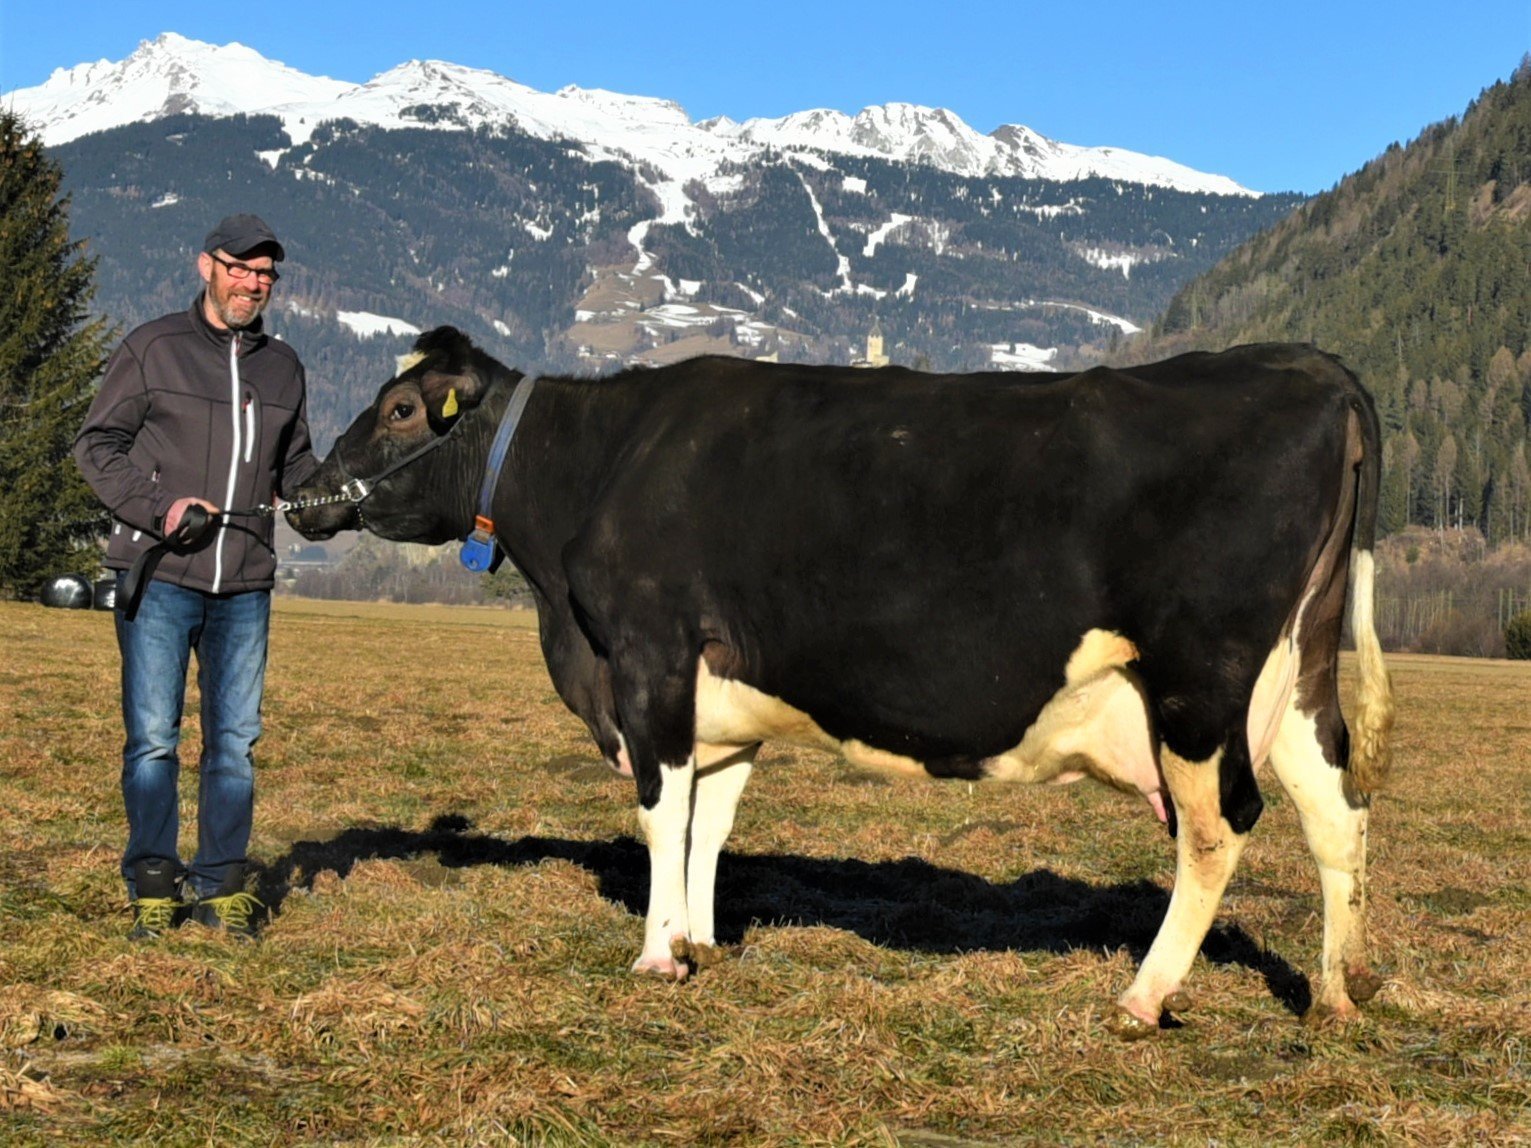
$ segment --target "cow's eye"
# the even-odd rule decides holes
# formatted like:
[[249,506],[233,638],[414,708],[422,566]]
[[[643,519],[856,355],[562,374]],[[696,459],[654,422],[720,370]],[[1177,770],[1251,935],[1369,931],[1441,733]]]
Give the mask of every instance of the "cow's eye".
[[407,402],[400,402],[391,411],[390,418],[395,421],[402,421],[407,420],[412,417],[415,411],[414,404]]

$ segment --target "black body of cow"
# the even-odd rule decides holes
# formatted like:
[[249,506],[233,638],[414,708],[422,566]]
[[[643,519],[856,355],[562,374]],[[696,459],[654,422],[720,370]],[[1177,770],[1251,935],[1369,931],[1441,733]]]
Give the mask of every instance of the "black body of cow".
[[[759,738],[777,736],[842,748],[853,761],[950,777],[1067,780],[1086,774],[1144,795],[1164,816],[1164,788],[1181,825],[1177,900],[1123,1007],[1129,1021],[1150,1027],[1194,958],[1245,835],[1262,809],[1253,769],[1273,755],[1287,789],[1324,792],[1302,806],[1305,828],[1339,843],[1314,849],[1322,871],[1344,870],[1343,893],[1326,886],[1325,1009],[1346,1014],[1371,991],[1355,904],[1348,915],[1327,902],[1364,899],[1364,807],[1384,768],[1391,700],[1369,619],[1379,443],[1371,400],[1336,360],[1305,346],[1265,345],[1065,376],[930,376],[892,367],[875,372],[706,358],[603,380],[540,379],[514,440],[493,498],[497,537],[536,593],[544,655],[561,698],[586,722],[608,760],[632,768],[656,869],[642,967],[684,977],[692,945],[711,941],[711,872]],[[299,497],[333,494],[349,475],[373,474],[461,420],[452,444],[394,473],[364,501],[295,511],[292,524],[312,538],[362,526],[390,539],[445,543],[469,532],[489,442],[518,377],[447,327],[426,334]],[[1366,557],[1362,753],[1353,755],[1337,696],[1337,655],[1352,549]],[[1202,855],[1221,848],[1226,854],[1211,873]]]

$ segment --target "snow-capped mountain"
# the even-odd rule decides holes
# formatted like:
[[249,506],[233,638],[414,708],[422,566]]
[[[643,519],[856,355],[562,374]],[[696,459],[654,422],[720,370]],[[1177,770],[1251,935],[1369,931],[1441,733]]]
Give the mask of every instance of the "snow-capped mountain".
[[1093,177],[1214,194],[1257,195],[1226,177],[1199,172],[1169,160],[1115,148],[1089,148],[1055,142],[1022,125],[1003,125],[987,136],[975,131],[952,111],[901,103],[866,108],[854,117],[824,109],[796,113],[777,119],[752,119],[740,125],[723,117],[699,125],[721,136],[782,150],[819,150],[851,155],[871,155],[908,162],[924,162],[955,174],[971,176],[1010,176],[1064,182]]
[[707,178],[723,164],[747,163],[766,147],[789,154],[817,152],[924,163],[960,176],[1005,176],[1062,181],[1099,177],[1192,192],[1257,196],[1224,176],[1199,172],[1169,160],[1115,148],[1085,148],[1053,141],[1021,125],[1005,125],[984,136],[949,110],[898,103],[866,108],[854,116],[824,108],[740,123],[724,118],[695,122],[674,101],[571,87],[546,94],[495,73],[437,61],[410,61],[359,85],[305,75],[237,43],[217,47],[168,33],[144,43],[126,60],[58,68],[42,86],[8,92],[2,99],[40,132],[45,143],[56,146],[93,132],[181,113],[277,115],[294,145],[304,143],[322,122],[348,118],[364,125],[461,130],[510,127],[538,138],[579,142],[593,158],[622,158],[652,165],[671,187],[659,191],[666,202],[689,180]]
[[176,114],[196,112],[217,117],[252,111],[252,103],[280,106],[287,104],[323,105],[335,100],[355,86],[323,77],[312,77],[266,58],[242,45],[213,46],[166,32],[154,41],[144,41],[132,55],[120,62],[103,60],[55,70],[42,86],[10,92],[0,98],[40,133],[46,145],[57,145],[97,131]]
[[94,258],[99,312],[124,330],[184,303],[197,284],[188,257],[209,221],[234,210],[259,210],[283,235],[288,257],[271,324],[324,365],[325,385],[312,391],[311,423],[323,440],[368,396],[412,333],[451,322],[503,361],[586,372],[716,353],[810,362],[876,361],[867,332],[881,330],[892,361],[947,371],[1078,365],[1095,359],[1154,317],[1184,283],[1300,202],[1292,195],[1257,196],[1225,179],[1120,149],[1071,147],[1014,124],[983,135],[950,111],[895,102],[850,115],[820,108],[774,119],[695,121],[674,101],[573,87],[546,93],[492,72],[439,61],[408,61],[361,84],[305,75],[236,44],[214,46],[166,34],[121,60],[58,70],[41,86],[0,96],[49,145],[63,172],[72,229]]

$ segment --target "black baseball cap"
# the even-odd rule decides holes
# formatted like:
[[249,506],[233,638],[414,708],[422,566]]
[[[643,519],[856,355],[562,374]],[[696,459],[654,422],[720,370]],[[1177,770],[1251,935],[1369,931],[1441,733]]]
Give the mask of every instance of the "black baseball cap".
[[284,249],[269,226],[255,214],[234,214],[224,218],[209,232],[204,242],[203,251],[210,254],[221,249],[232,256],[245,256],[261,246],[268,246],[274,249],[272,253],[274,261],[282,261],[285,257]]

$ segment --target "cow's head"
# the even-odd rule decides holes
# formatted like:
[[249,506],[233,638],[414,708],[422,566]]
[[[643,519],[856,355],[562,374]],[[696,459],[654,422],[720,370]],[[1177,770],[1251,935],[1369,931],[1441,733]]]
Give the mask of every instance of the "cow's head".
[[[440,327],[419,336],[412,351],[399,359],[396,375],[382,386],[374,403],[360,413],[341,435],[315,475],[301,488],[285,495],[298,506],[287,513],[289,523],[309,539],[324,539],[346,529],[366,529],[387,539],[437,544],[465,536],[472,523],[476,480],[483,468],[483,449],[470,460],[464,456],[473,453],[466,434],[452,434],[460,420],[470,419],[492,383],[509,372],[453,327]],[[355,480],[361,480],[368,492],[362,499]],[[304,505],[316,499],[335,499],[318,505]]]

